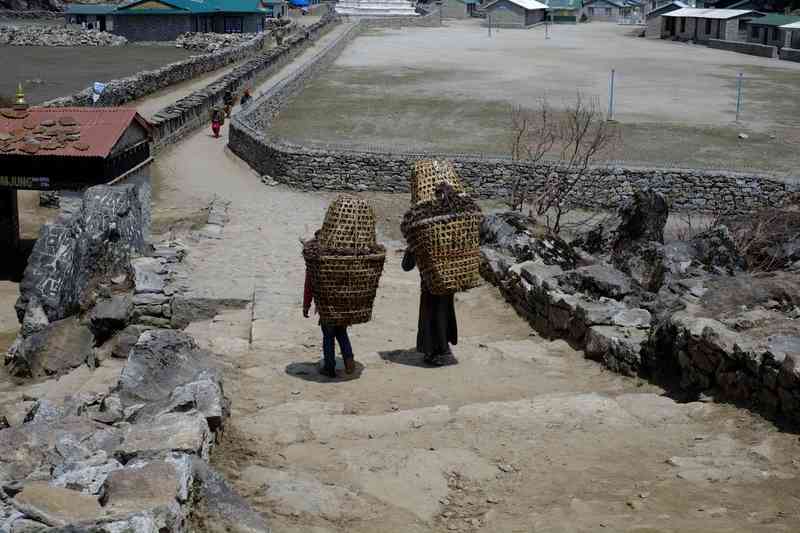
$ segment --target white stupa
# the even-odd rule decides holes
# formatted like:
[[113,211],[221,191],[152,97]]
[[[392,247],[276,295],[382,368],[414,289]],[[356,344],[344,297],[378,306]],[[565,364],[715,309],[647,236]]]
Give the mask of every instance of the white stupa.
[[392,16],[412,16],[417,15],[413,4],[408,0],[340,0],[336,5],[335,9],[337,14],[349,16],[364,16],[369,17]]

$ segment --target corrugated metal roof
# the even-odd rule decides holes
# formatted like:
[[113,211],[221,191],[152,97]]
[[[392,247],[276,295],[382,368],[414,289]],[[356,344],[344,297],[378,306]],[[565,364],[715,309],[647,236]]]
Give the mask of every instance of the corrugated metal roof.
[[668,17],[704,18],[711,19],[727,19],[734,18],[754,13],[756,12],[752,10],[718,9],[711,8],[707,9],[689,8],[683,8],[678,10],[667,13],[661,16]]
[[114,11],[117,7],[116,5],[106,4],[68,4],[65,8],[65,14],[86,15],[101,15],[108,14]]
[[[259,0],[135,0],[119,6],[113,14],[122,15],[163,14],[183,14],[188,13],[197,14],[220,13],[258,13],[267,11],[264,6]],[[154,3],[163,4],[169,8],[161,8],[149,7]],[[143,8],[135,8],[140,4],[149,4]]]
[[[76,157],[107,157],[113,148],[132,123],[137,122],[149,131],[150,125],[132,108],[30,108],[26,112],[16,113],[9,109],[0,109],[0,154],[69,156]],[[15,114],[20,118],[11,118]]]
[[751,24],[770,26],[783,26],[789,24],[800,22],[800,16],[790,16],[772,13],[756,19],[751,20]]
[[781,26],[781,28],[786,29],[790,29],[794,30],[795,29],[800,30],[800,22],[798,22],[794,23],[788,24]]
[[[548,6],[539,2],[535,0],[507,0],[510,2],[523,8],[527,10],[531,10],[548,9]],[[485,10],[486,9],[493,5],[497,3],[502,0],[495,0],[483,6]]]
[[581,7],[581,0],[548,0],[546,3],[549,9],[571,10],[580,9]]

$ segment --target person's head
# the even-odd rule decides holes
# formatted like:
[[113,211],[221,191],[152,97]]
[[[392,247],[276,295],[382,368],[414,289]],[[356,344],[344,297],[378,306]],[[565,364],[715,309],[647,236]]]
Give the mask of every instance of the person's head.
[[250,96],[250,90],[249,88],[245,88],[244,93],[244,95],[249,96]]

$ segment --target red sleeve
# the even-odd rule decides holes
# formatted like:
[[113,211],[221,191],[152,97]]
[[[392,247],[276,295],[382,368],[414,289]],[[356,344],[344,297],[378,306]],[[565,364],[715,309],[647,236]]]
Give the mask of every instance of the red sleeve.
[[311,305],[313,299],[313,295],[311,277],[307,270],[306,272],[304,288],[303,307],[305,309],[309,309]]

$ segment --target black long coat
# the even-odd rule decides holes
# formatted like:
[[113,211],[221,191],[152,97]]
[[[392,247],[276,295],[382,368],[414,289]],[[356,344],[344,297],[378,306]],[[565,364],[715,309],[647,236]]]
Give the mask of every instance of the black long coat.
[[[421,287],[417,342],[417,351],[429,355],[442,355],[451,352],[448,344],[457,345],[458,331],[454,303],[454,295],[434,295],[427,291],[423,283]],[[402,263],[403,271],[410,271],[416,267],[416,259],[413,252],[406,251]]]

